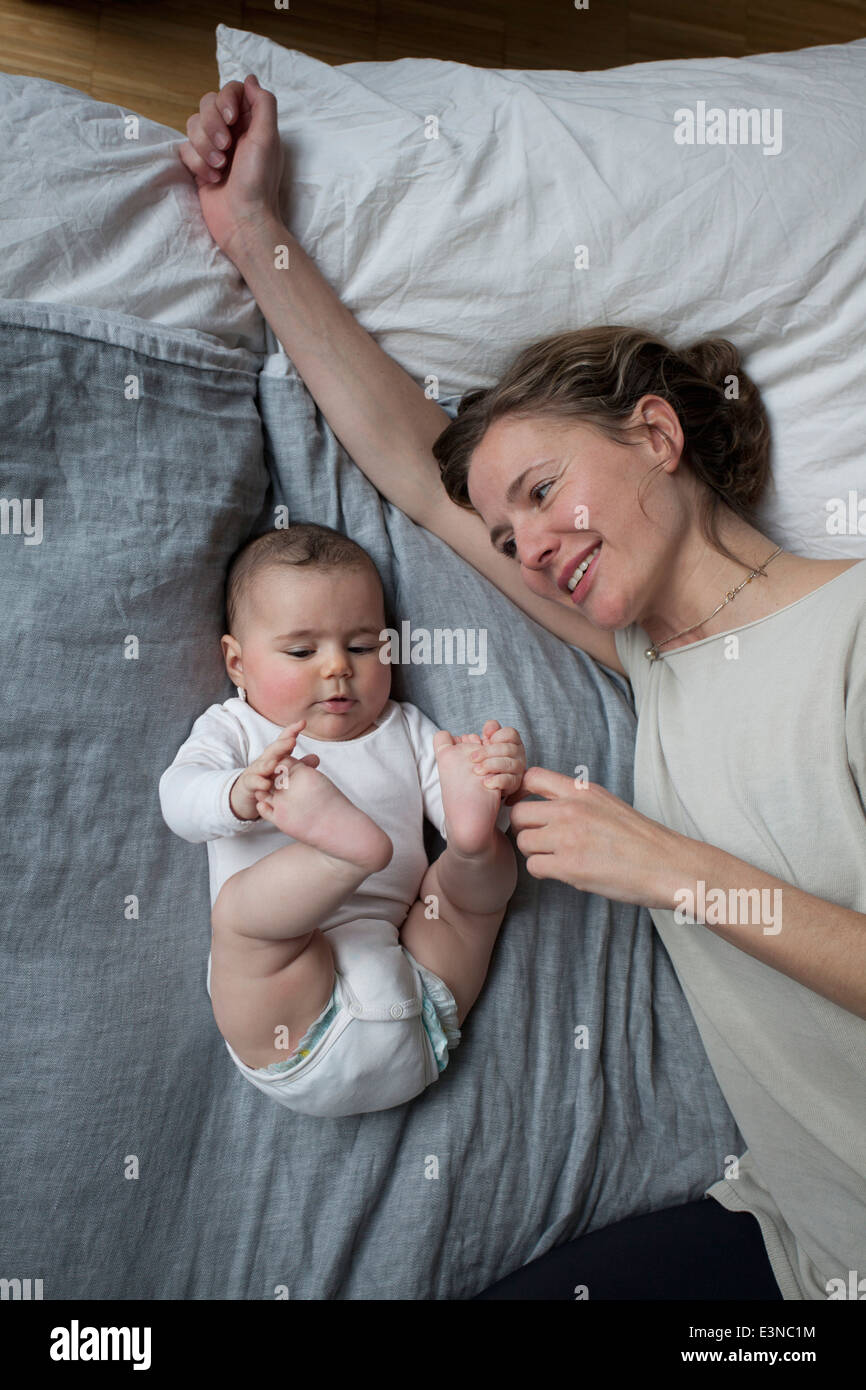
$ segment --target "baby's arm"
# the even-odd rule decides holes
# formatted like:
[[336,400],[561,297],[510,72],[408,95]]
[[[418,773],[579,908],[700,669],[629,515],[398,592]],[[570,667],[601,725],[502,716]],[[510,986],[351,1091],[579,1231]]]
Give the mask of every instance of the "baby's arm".
[[197,719],[188,738],[178,751],[170,767],[163,773],[159,783],[159,796],[163,817],[170,829],[185,840],[198,843],[235,833],[244,828],[244,823],[233,814],[229,800],[232,785],[244,770],[246,762],[244,733],[237,721],[222,705],[214,704]]
[[[247,767],[248,746],[242,727],[224,705],[215,704],[196,720],[190,735],[160,779],[159,794],[163,817],[170,828],[182,838],[195,843],[244,832],[259,819],[255,798],[270,789],[272,771],[292,744],[288,729]],[[315,754],[302,761],[318,760]],[[294,735],[298,726],[291,726]]]

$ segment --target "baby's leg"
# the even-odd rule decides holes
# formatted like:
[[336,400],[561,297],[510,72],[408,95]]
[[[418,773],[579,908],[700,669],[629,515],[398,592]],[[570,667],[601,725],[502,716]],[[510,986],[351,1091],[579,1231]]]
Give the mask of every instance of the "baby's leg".
[[319,926],[369,875],[386,867],[394,850],[389,837],[321,772],[293,759],[278,768],[274,791],[262,804],[262,815],[298,842],[275,851],[225,881],[212,910],[211,1001],[219,1030],[242,1061],[255,1069],[287,1058],[328,1002],[334,983],[334,956]]
[[494,829],[488,848],[465,856],[449,844],[438,860],[428,868],[419,890],[419,900],[413,905],[400,931],[401,940],[416,960],[439,976],[454,995],[460,1026],[478,997],[485,980],[492,951],[510,899],[517,884],[517,865],[512,847],[503,832]]

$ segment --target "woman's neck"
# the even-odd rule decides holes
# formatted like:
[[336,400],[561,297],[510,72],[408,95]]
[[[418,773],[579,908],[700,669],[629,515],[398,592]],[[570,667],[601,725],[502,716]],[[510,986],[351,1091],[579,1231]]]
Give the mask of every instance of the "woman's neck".
[[734,560],[721,553],[699,535],[688,549],[679,551],[676,568],[653,613],[639,621],[654,643],[663,643],[666,652],[749,623],[767,615],[793,601],[794,592],[804,576],[803,568],[815,563],[783,551],[774,558],[764,573],[747,582],[729,602],[724,602],[726,595],[739,587],[758,566],[765,565],[777,549],[777,544],[750,525],[737,521],[720,530],[721,542],[739,558]]

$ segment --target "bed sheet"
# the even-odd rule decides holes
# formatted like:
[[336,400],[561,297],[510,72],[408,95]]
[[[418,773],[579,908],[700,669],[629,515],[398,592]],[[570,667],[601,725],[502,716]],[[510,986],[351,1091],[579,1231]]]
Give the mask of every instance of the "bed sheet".
[[172,836],[159,815],[158,778],[203,708],[231,693],[219,651],[224,564],[243,538],[274,523],[274,507],[345,530],[367,547],[382,573],[392,625],[483,627],[489,636],[485,678],[445,665],[395,667],[395,691],[451,729],[477,728],[488,713],[525,731],[530,759],[568,774],[578,762],[619,796],[631,799],[634,723],[627,683],[544,632],[447,547],[384,502],[347,458],[296,375],[258,377],[256,357],[128,317],[51,305],[0,303],[0,448],[6,503],[0,574],[6,612],[0,654],[5,679],[3,823],[13,828],[0,849],[2,899],[0,1089],[4,1128],[0,1233],[6,1277],[42,1278],[45,1299],[464,1299],[561,1241],[627,1216],[698,1197],[741,1145],[671,966],[645,911],[521,875],[482,995],[442,1078],[407,1107],[334,1121],[301,1116],[271,1104],[236,1072],[212,1018],[204,982],[210,934],[206,852]]

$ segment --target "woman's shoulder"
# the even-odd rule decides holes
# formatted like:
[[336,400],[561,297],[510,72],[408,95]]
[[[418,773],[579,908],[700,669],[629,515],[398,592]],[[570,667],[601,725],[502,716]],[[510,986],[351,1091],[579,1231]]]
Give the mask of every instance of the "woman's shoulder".
[[856,577],[866,582],[866,559],[862,558],[858,559],[849,557],[837,560],[804,559],[798,574],[798,587],[800,592],[795,592],[791,600],[808,595],[849,571],[859,569],[859,573]]
[[[837,636],[859,629],[866,638],[866,559],[859,560],[847,558],[837,561],[811,561],[797,572],[797,586],[779,610],[796,609],[797,616],[805,621],[807,613],[812,622],[835,632]],[[806,606],[801,602],[808,599]]]

